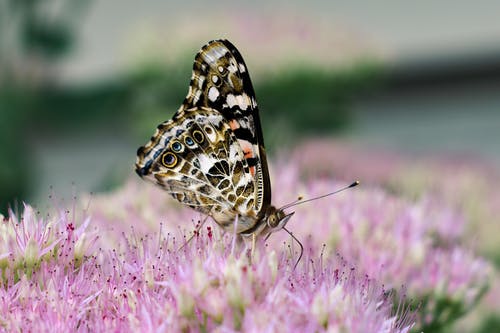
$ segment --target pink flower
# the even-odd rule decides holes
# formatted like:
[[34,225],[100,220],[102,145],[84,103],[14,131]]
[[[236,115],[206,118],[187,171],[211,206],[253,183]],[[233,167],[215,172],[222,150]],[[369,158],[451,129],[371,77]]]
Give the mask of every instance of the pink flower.
[[96,239],[96,235],[87,231],[89,219],[76,229],[68,214],[61,211],[53,218],[48,215],[46,223],[39,213],[34,211],[32,207],[24,204],[24,211],[20,219],[11,211],[8,218],[4,218],[0,225],[0,268],[15,272],[16,280],[22,274],[32,275],[33,271],[38,269],[43,262],[57,260],[59,264],[70,265],[78,264],[87,255]]
[[[184,240],[178,241],[168,233],[161,232],[151,236],[136,233],[125,236],[116,236],[118,247],[110,250],[96,249],[84,258],[78,266],[69,266],[64,257],[59,256],[54,260],[41,260],[39,266],[29,275],[23,275],[18,279],[7,277],[0,291],[0,325],[7,331],[36,331],[40,332],[59,331],[154,331],[165,332],[185,330],[196,331],[234,331],[259,332],[263,330],[299,332],[311,331],[388,332],[407,332],[412,325],[411,317],[404,319],[392,312],[392,302],[378,284],[365,276],[361,277],[342,260],[324,258],[311,247],[307,250],[303,261],[295,271],[287,248],[272,249],[262,242],[258,242],[252,258],[248,257],[246,249],[238,247],[232,254],[232,235],[222,234],[219,229],[212,230],[202,229],[199,235],[180,250]],[[42,234],[48,224],[33,216],[26,220],[36,224]],[[79,221],[72,221],[74,229],[70,234],[80,228]]]
[[[389,194],[381,189],[368,186],[345,192],[334,197],[313,202],[295,208],[296,214],[287,226],[303,242],[309,240],[311,251],[317,255],[325,244],[324,257],[329,258],[338,252],[359,271],[384,284],[387,289],[396,291],[404,285],[409,299],[422,304],[419,310],[419,316],[425,319],[421,327],[452,322],[475,305],[488,287],[492,274],[491,265],[464,248],[461,243],[466,221],[460,213],[442,202],[438,203],[426,197],[415,203]],[[163,230],[182,243],[184,232],[191,232],[203,217],[167,199],[165,194],[151,186],[140,186],[133,180],[115,195],[95,198],[92,213],[98,225],[127,233],[130,228],[120,219],[110,218],[102,212],[126,211],[134,228],[134,232],[154,232],[154,221],[161,221]],[[328,178],[302,183],[297,169],[290,166],[280,166],[278,175],[273,178],[273,200],[276,205],[292,202],[299,195],[311,198],[339,188],[344,185]],[[246,309],[252,296],[241,292],[250,288],[231,288],[231,286],[243,286],[245,282],[235,278],[238,283],[228,283],[227,293],[220,295],[220,291],[211,291],[215,299],[227,301],[238,309]],[[275,250],[282,255],[292,248],[296,253],[288,259],[292,261],[298,257],[296,244],[292,242],[288,245],[290,238],[286,233],[277,233],[269,239],[268,251]],[[196,296],[186,296],[186,287],[181,287],[174,293],[180,297],[186,314],[193,312],[192,304],[203,305],[205,301]],[[225,318],[222,303],[210,298],[205,315],[218,322]],[[448,304],[449,308],[459,309],[447,317],[434,311],[435,306],[427,300]],[[324,293],[313,302],[318,310],[318,304],[328,305]],[[211,231],[220,231],[217,226],[210,225]],[[195,270],[186,275],[200,276]],[[138,198],[130,203],[130,197]],[[237,312],[232,318],[239,318]],[[261,314],[254,316],[262,318]]]
[[[361,187],[341,194],[291,208],[297,212],[287,226],[304,245],[304,256],[294,271],[299,249],[286,232],[273,234],[265,245],[261,240],[250,253],[243,245],[233,248],[233,236],[207,220],[187,245],[186,240],[206,218],[177,204],[160,190],[131,179],[122,189],[110,194],[93,196],[86,218],[60,210],[43,218],[27,205],[21,217],[11,213],[0,225],[0,328],[9,331],[157,331],[236,331],[255,332],[268,331],[313,332],[332,331],[365,332],[403,332],[441,327],[453,322],[479,301],[488,287],[493,271],[489,264],[466,248],[463,241],[469,219],[443,196],[438,202],[434,193],[410,201],[374,185]],[[328,176],[313,180],[303,179],[301,170],[289,164],[273,166],[273,203],[279,206],[295,200],[298,194],[310,199],[345,185]],[[420,304],[415,313],[408,304]]]
[[[473,307],[489,288],[493,275],[493,269],[489,263],[473,254],[460,243],[464,232],[465,219],[457,212],[442,203],[438,205],[426,198],[414,203],[391,195],[377,188],[370,187],[355,189],[348,193],[343,193],[333,198],[310,203],[296,208],[294,219],[287,226],[300,239],[310,237],[315,244],[328,244],[327,248],[342,254],[350,262],[355,263],[357,268],[378,280],[390,289],[405,285],[409,299],[423,303],[419,311],[421,318],[425,318],[421,327],[433,327],[446,325],[454,321]],[[302,185],[291,179],[297,177],[297,170],[287,171],[285,166],[280,171],[280,175],[286,174],[287,178],[278,177],[278,188],[285,189],[274,196],[277,201],[282,202],[293,201],[289,193],[299,193],[306,198],[315,197],[331,191],[344,185],[328,179],[312,181]],[[278,242],[288,238],[283,234],[276,236]],[[293,190],[289,184],[297,184]],[[444,305],[436,308],[435,303]]]

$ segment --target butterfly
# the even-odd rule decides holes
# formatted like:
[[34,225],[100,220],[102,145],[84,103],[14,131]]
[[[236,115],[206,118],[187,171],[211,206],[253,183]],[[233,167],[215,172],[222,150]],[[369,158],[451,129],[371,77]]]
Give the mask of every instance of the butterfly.
[[192,75],[187,96],[173,118],[160,124],[148,143],[138,149],[135,167],[139,176],[158,185],[180,202],[210,217],[221,227],[244,237],[261,235],[269,235],[273,232],[284,228],[293,213],[283,212],[289,205],[277,208],[271,204],[271,185],[261,124],[254,91],[247,67],[240,53],[233,44],[226,40],[214,40],[202,47],[195,57]]

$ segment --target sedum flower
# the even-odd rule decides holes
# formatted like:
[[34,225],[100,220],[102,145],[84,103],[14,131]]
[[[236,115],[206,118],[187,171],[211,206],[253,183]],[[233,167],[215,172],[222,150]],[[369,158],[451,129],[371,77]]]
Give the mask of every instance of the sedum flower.
[[[304,245],[304,255],[296,269],[292,269],[299,254],[297,246],[285,232],[273,234],[267,242],[259,241],[252,252],[233,242],[233,237],[193,211],[179,207],[162,192],[150,186],[141,186],[132,180],[116,193],[95,196],[85,219],[59,211],[43,219],[27,205],[21,216],[11,213],[0,225],[0,262],[2,286],[0,290],[0,331],[118,331],[122,332],[143,331],[168,332],[174,331],[257,332],[404,332],[442,328],[470,310],[485,293],[493,273],[490,265],[465,248],[463,242],[467,219],[445,200],[437,202],[429,194],[413,202],[377,187],[368,186],[293,208],[297,212],[287,226]],[[299,195],[309,198],[327,193],[343,185],[330,177],[303,181],[300,170],[287,164],[273,179],[273,202],[279,205],[292,201]],[[409,310],[409,303],[421,305],[416,311]]]
[[[500,181],[498,166],[491,161],[478,159],[477,156],[463,156],[443,155],[431,157],[419,157],[417,161],[414,157],[379,149],[368,149],[344,142],[328,139],[319,140],[315,139],[300,144],[291,152],[288,163],[296,166],[301,178],[314,180],[318,177],[348,181],[359,179],[366,185],[381,187],[401,197],[424,201],[445,211],[452,212],[455,216],[448,220],[452,225],[443,224],[441,236],[446,233],[447,238],[459,237],[462,243],[477,248],[478,252],[495,260],[499,249],[497,219],[500,214],[500,192],[496,186],[490,186]],[[458,219],[466,223],[455,223]],[[441,226],[436,225],[438,233]]]
[[[327,200],[317,201],[297,208],[294,220],[287,225],[299,239],[310,237],[313,243],[326,244],[336,253],[340,253],[350,262],[355,263],[357,268],[380,281],[389,289],[405,285],[409,298],[422,304],[420,309],[422,329],[441,327],[448,325],[467,312],[479,301],[489,287],[493,274],[492,266],[481,258],[474,255],[461,244],[464,231],[465,220],[461,214],[442,204],[438,205],[425,197],[416,202],[411,202],[376,188],[360,188]],[[290,189],[277,193],[278,200],[282,202],[292,201],[288,193],[299,193],[307,198],[319,196],[343,185],[332,180],[322,179],[297,186],[296,190]],[[283,180],[277,185],[282,188],[298,182],[290,182],[290,178],[298,178],[296,169],[291,168],[288,180]],[[277,242],[286,239],[286,235],[279,235]],[[433,306],[428,300],[438,302],[439,306]]]
[[[306,252],[304,260],[295,271],[286,248],[270,249],[262,241],[257,244],[252,258],[242,246],[232,247],[232,236],[215,229],[201,229],[197,237],[180,249],[181,243],[167,232],[157,232],[155,236],[133,233],[114,237],[121,240],[117,248],[108,249],[100,246],[104,233],[95,241],[97,246],[92,255],[86,255],[79,265],[69,268],[63,257],[58,256],[53,260],[42,260],[31,276],[25,274],[16,279],[12,275],[12,271],[6,270],[5,285],[0,290],[0,323],[2,330],[47,332],[88,331],[96,332],[113,331],[127,332],[140,331],[168,332],[175,331],[229,331],[260,332],[264,330],[298,332],[312,331],[387,332],[406,332],[412,325],[411,320],[401,320],[393,311],[392,301],[378,284],[365,277],[360,277],[338,258],[322,259],[316,249],[310,247]],[[43,231],[45,223],[36,230]],[[70,234],[76,233],[77,227]]]
[[3,280],[7,278],[5,272],[9,269],[14,275],[16,280],[25,273],[29,277],[45,262],[56,260],[62,265],[67,266],[77,264],[82,261],[85,256],[90,254],[92,246],[96,239],[95,234],[87,232],[87,228],[89,223],[88,219],[76,229],[74,225],[69,219],[68,213],[59,212],[53,216],[48,216],[46,221],[30,205],[24,205],[24,210],[20,218],[11,211],[8,218],[3,218],[0,227],[0,268],[3,273]]
[[[323,251],[323,260],[335,257],[337,253],[355,266],[358,271],[364,273],[385,285],[386,290],[392,290],[396,300],[403,296],[397,292],[404,285],[408,299],[421,304],[419,310],[420,328],[448,325],[467,312],[479,301],[489,286],[493,270],[489,264],[466,249],[462,244],[466,221],[462,214],[451,205],[434,201],[430,195],[417,201],[409,201],[376,187],[366,186],[325,199],[295,207],[296,214],[287,226],[304,244],[317,254]],[[278,320],[266,313],[248,311],[255,298],[270,297],[264,291],[269,284],[282,282],[280,264],[294,262],[298,256],[296,245],[285,232],[272,235],[265,250],[256,252],[251,263],[246,263],[242,258],[218,264],[226,268],[226,276],[215,275],[202,281],[211,262],[197,256],[193,259],[197,268],[190,272],[191,290],[198,290],[192,299],[202,307],[201,316],[226,324],[228,316],[223,314],[224,305],[218,306],[216,311],[206,304],[231,304],[232,328],[244,327],[250,317],[255,317],[256,322],[271,323]],[[134,225],[134,232],[153,232],[154,221],[161,221],[163,233],[168,233],[180,248],[186,238],[181,235],[190,233],[205,219],[196,213],[176,205],[165,198],[165,194],[152,187],[138,187],[136,181],[132,181],[115,195],[108,195],[96,198],[97,204],[91,212],[98,226],[114,232],[109,232],[111,239],[118,229],[126,234],[130,224]],[[273,202],[277,204],[291,202],[299,195],[309,198],[327,193],[344,185],[330,178],[302,182],[299,170],[287,163],[272,180],[274,189]],[[221,230],[207,222],[200,231],[206,231],[207,237],[195,236],[192,242],[201,248],[208,246],[215,253],[227,251],[224,247],[224,242],[214,241],[215,236],[208,237],[209,231],[205,228],[210,226],[210,234],[217,234]],[[104,205],[122,211],[126,209],[131,218],[127,222],[102,214]],[[309,304],[315,304],[315,317],[322,317],[319,305],[330,304],[326,300],[331,298],[319,297]],[[219,301],[203,301],[204,295],[218,295]],[[126,198],[137,197],[142,204],[129,204]],[[255,283],[264,284],[253,294],[248,294]],[[212,283],[225,288],[214,293],[211,287]],[[271,293],[278,300],[286,293]],[[265,273],[269,277],[264,280],[257,279]],[[145,215],[150,222],[142,225]]]

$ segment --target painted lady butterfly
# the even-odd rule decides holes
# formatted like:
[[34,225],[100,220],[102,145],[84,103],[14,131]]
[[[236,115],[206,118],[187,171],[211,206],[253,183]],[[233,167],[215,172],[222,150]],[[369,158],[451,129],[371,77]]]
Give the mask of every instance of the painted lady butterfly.
[[217,40],[210,42],[202,48],[195,58],[188,94],[182,105],[172,119],[161,123],[149,142],[137,151],[136,171],[139,176],[157,184],[179,201],[198,211],[211,217],[223,228],[243,236],[267,235],[284,227],[293,213],[286,214],[284,210],[288,205],[279,209],[271,204],[271,187],[259,114],[254,92],[247,68],[239,51],[228,40]]

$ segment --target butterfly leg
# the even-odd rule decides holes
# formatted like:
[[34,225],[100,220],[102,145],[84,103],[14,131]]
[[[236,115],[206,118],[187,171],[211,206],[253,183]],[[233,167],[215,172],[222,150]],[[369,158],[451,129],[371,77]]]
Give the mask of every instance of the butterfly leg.
[[255,253],[257,238],[256,234],[252,234],[251,236],[240,236],[240,238],[244,243],[244,248],[242,254],[246,255],[249,264],[251,264],[255,255]]
[[256,243],[256,234],[254,233],[252,233],[252,239],[250,255],[250,263],[252,259],[253,259],[255,251]]
[[232,244],[231,251],[231,255],[235,256],[234,255],[234,252],[237,238],[238,238],[237,230],[238,222],[238,215],[236,215],[234,222],[234,228]]

